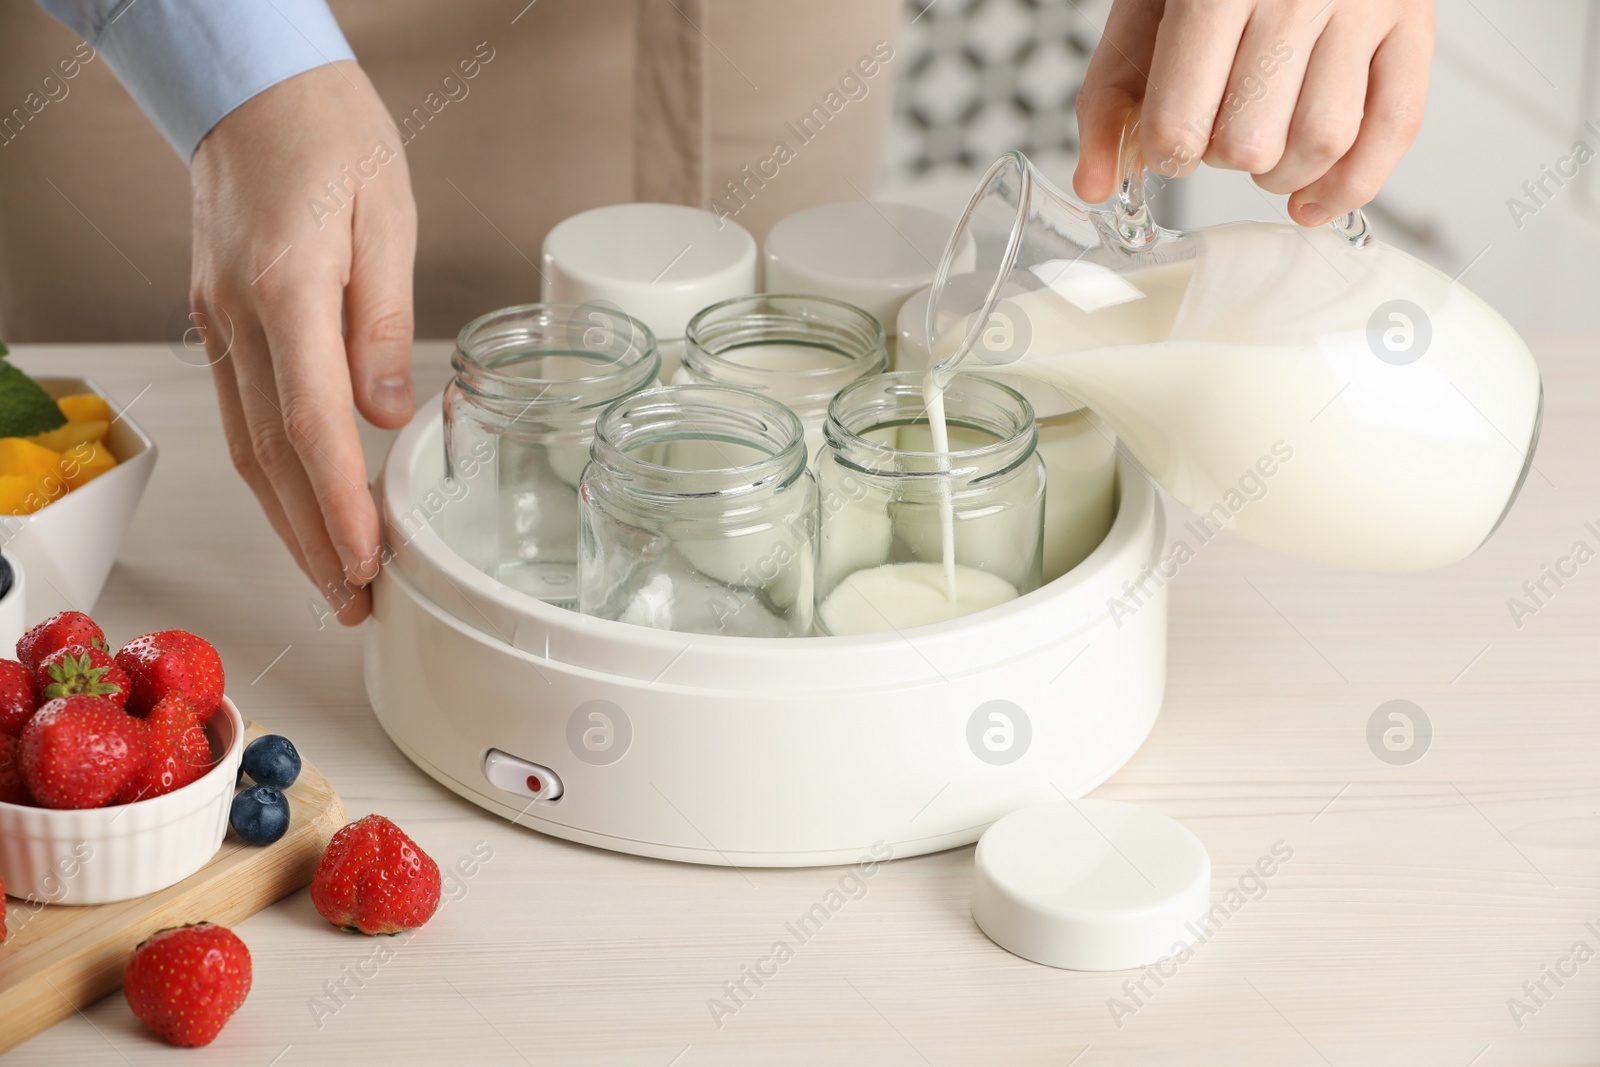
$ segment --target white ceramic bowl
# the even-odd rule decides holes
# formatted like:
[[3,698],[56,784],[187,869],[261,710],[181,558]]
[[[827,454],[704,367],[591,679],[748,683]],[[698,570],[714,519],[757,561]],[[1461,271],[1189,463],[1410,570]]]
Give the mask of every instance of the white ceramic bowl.
[[0,656],[9,656],[13,651],[17,642],[26,632],[29,627],[26,604],[26,587],[24,569],[15,559],[5,556],[5,564],[10,567],[12,578],[10,586],[0,598]]
[[[29,620],[36,623],[62,610],[92,611],[114,563],[123,538],[150,477],[157,458],[157,449],[151,438],[125,414],[112,423],[106,442],[119,464],[115,468],[28,516],[0,516],[0,550],[29,575],[26,609]],[[92,380],[79,377],[39,376],[35,380],[54,397],[87,392],[106,397],[115,413],[120,407]],[[0,648],[10,656],[10,644]]]
[[132,899],[170,887],[204,867],[218,851],[228,830],[229,817],[244,745],[244,722],[236,706],[227,698],[206,727],[218,762],[201,779],[163,796],[126,805],[94,809],[56,810],[0,803],[0,873],[7,895],[54,904],[91,905]]

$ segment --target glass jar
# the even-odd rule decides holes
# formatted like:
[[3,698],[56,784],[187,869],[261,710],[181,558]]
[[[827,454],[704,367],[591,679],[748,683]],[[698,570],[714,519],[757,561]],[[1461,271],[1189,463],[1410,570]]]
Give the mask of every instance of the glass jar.
[[697,382],[739,388],[767,395],[795,411],[804,429],[808,454],[813,460],[820,452],[829,403],[840,390],[859,379],[884,372],[888,365],[884,328],[873,315],[855,306],[828,297],[784,294],[767,294],[726,300],[703,309],[689,321],[679,382]]
[[597,424],[591,460],[581,483],[578,610],[586,614],[663,629],[698,633],[769,637],[805,636],[812,630],[817,499],[797,416],[777,401],[742,389],[682,383],[634,394],[607,409]]
[[[1005,366],[981,372],[986,377],[996,377],[1022,394],[1034,408],[1038,438],[1036,449],[1047,470],[1042,582],[1052,582],[1088,557],[1109,532],[1116,512],[1116,453],[1114,433],[1095,412],[1048,383],[1004,374]],[[929,290],[924,290],[908,299],[901,308],[897,326],[898,342],[894,366],[897,371],[925,373],[931,362],[926,330]],[[1008,310],[1003,306],[995,311],[995,329],[1016,336],[1021,328],[1003,319]],[[987,281],[971,273],[946,283],[953,286]]]
[[444,395],[447,506],[440,509],[441,536],[467,561],[510,587],[551,602],[571,607],[577,595],[577,486],[588,458],[595,420],[607,405],[654,382],[660,362],[651,330],[629,316],[589,306],[532,304],[501,309],[476,319],[461,331],[451,360],[455,375]]
[[[830,405],[824,453],[816,468],[821,496],[818,578],[818,630],[833,635],[876,632],[942,621],[1005,602],[1040,586],[1046,472],[1037,452],[1033,409],[1018,392],[993,380],[961,375],[944,392],[950,452],[934,451],[920,374],[894,373],[858,382],[840,393]],[[944,552],[948,527],[952,552]]]

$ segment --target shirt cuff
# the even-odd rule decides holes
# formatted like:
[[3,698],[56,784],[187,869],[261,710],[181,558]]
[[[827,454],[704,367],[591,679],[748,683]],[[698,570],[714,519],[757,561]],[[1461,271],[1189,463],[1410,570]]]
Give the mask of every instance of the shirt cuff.
[[205,135],[227,114],[263,90],[307,70],[341,60],[354,60],[354,55],[324,0],[129,0],[110,10],[93,43],[143,110],[184,160],[189,160]]

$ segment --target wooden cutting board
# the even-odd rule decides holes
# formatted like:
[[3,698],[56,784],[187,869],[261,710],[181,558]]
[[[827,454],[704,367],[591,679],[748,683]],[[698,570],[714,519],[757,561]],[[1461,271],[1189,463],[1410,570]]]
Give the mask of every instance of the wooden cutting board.
[[[18,899],[7,899],[8,940],[0,946],[0,1054],[121,987],[124,970],[134,948],[158,929],[205,920],[229,927],[309,883],[329,839],[346,821],[341,801],[326,779],[307,761],[296,782],[287,792],[292,820],[284,837],[268,847],[243,844],[231,831],[212,862],[189,878],[165,890],[131,901],[84,907],[34,905]],[[247,741],[267,731],[246,720]]]

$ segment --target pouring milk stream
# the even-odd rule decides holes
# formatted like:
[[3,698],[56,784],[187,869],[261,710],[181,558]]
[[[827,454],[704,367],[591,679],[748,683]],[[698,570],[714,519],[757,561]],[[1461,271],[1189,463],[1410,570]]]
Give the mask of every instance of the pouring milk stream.
[[[941,390],[958,370],[990,370],[1037,379],[1073,395],[1099,414],[1149,475],[1202,518],[1276,551],[1324,563],[1371,570],[1405,571],[1442,566],[1467,556],[1493,532],[1526,478],[1538,436],[1543,394],[1533,357],[1511,326],[1483,301],[1431,266],[1368,237],[1360,212],[1313,231],[1286,224],[1240,223],[1188,232],[1162,230],[1148,218],[1132,127],[1124,139],[1124,181],[1112,208],[1086,208],[1050,185],[1021,154],[1009,153],[991,167],[950,242],[975,241],[979,273],[951,276],[948,249],[929,301],[929,336],[937,339],[925,391],[935,442],[943,440]],[[948,508],[942,525],[946,594],[957,597],[953,523]]]

